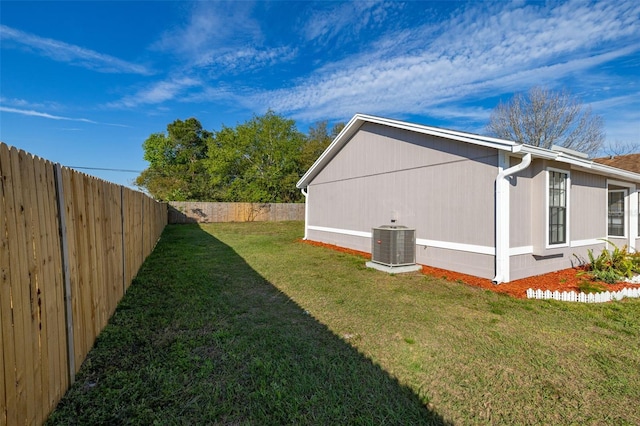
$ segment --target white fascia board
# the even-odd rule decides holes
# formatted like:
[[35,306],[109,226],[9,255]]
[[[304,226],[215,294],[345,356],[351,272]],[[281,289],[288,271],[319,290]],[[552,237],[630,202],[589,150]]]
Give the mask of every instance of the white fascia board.
[[551,160],[582,168],[597,174],[617,177],[626,180],[634,182],[640,182],[640,174],[620,169],[595,162],[591,160],[573,156],[562,152],[558,152],[538,147],[526,145],[522,145],[520,152],[527,153],[531,153],[534,158]]
[[530,153],[535,158],[541,159],[556,160],[559,154],[560,153],[546,149],[529,145],[522,144],[522,148],[521,148],[520,152],[525,153]]
[[379,117],[364,115],[359,115],[364,121],[388,126],[411,131],[419,133],[451,139],[502,150],[512,151],[513,147],[517,145],[515,142],[494,138],[477,135],[469,133],[433,127]]

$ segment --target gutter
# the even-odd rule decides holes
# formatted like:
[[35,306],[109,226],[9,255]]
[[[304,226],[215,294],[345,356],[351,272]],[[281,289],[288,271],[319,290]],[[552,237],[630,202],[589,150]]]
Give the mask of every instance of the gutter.
[[[509,281],[509,255],[510,219],[509,182],[507,178],[512,175],[527,168],[531,163],[532,157],[532,153],[528,153],[522,158],[522,162],[510,168],[504,169],[502,167],[496,178],[495,213],[495,230],[496,234],[495,251],[496,274],[493,280],[494,284],[498,284]],[[517,153],[521,149],[517,148],[512,151]],[[500,162],[506,163],[506,159]],[[505,154],[500,153],[501,156]]]
[[307,240],[308,238],[308,198],[307,200],[308,194],[308,187],[303,187],[305,188],[301,188],[301,192],[304,196],[305,198],[305,219],[304,236],[303,240]]

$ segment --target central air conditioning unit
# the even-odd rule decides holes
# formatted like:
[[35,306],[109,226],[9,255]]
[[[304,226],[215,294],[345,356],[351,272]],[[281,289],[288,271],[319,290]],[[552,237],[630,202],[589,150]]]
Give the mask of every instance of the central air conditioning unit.
[[415,229],[410,229],[404,226],[385,225],[372,229],[372,262],[390,267],[415,265]]

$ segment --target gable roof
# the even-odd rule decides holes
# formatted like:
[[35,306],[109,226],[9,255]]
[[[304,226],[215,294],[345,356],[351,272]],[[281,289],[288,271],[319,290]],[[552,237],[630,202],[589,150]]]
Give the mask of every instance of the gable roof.
[[580,155],[574,155],[568,150],[553,150],[517,143],[512,141],[445,129],[363,114],[356,114],[296,184],[296,188],[305,189],[311,182],[365,123],[372,123],[410,131],[414,132],[493,148],[520,156],[531,154],[533,158],[541,158],[570,164],[600,174],[633,181],[640,183],[640,171],[624,170],[589,160]]
[[640,173],[640,153],[634,153],[636,154],[631,154],[619,156],[615,156],[599,158],[594,159],[595,162],[617,168],[629,171],[636,173]]

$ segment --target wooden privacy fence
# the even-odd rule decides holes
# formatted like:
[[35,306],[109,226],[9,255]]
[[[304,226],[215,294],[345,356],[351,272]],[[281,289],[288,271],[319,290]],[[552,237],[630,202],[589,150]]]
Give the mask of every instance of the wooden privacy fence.
[[42,424],[69,387],[99,333],[103,329],[145,258],[150,254],[167,221],[167,207],[138,192],[69,169],[0,143],[0,343],[0,425],[27,424]]
[[234,203],[212,202],[181,202],[171,201],[169,209],[169,224],[196,223],[231,222],[266,221],[304,220],[305,208],[304,203]]

